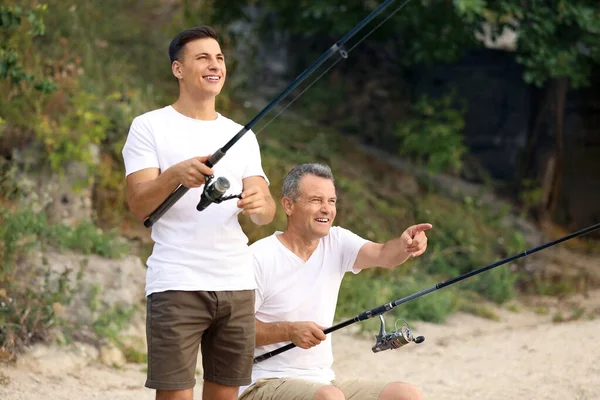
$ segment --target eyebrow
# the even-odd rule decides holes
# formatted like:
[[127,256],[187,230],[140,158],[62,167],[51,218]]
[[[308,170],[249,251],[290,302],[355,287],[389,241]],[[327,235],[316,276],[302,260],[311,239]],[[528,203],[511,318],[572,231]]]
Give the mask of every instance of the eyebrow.
[[[196,54],[195,55],[194,57],[197,57],[203,55],[208,55],[206,56],[210,55],[210,53],[204,52]],[[225,56],[221,53],[217,53],[216,56],[217,57],[223,57]]]

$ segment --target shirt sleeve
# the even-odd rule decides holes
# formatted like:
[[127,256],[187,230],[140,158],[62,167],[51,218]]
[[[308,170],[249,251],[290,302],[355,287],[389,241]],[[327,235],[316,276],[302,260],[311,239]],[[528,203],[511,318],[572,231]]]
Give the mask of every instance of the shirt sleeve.
[[251,130],[245,134],[248,138],[246,145],[248,160],[242,179],[253,176],[263,176],[269,186],[270,183],[262,167],[260,148],[257,140],[255,135]]
[[262,273],[261,265],[256,256],[253,256],[253,267],[256,285],[257,285],[257,289],[255,289],[255,312],[259,310],[262,305],[264,301],[265,285],[264,276]]
[[359,271],[353,271],[353,266],[357,258],[359,252],[363,245],[369,241],[352,232],[344,228],[338,227],[334,227],[337,237],[338,249],[341,259],[341,272],[343,274],[349,271],[356,273]]
[[158,158],[155,141],[152,132],[140,117],[136,117],[132,122],[127,138],[122,151],[125,167],[125,175],[127,176],[135,172],[148,168],[160,168]]

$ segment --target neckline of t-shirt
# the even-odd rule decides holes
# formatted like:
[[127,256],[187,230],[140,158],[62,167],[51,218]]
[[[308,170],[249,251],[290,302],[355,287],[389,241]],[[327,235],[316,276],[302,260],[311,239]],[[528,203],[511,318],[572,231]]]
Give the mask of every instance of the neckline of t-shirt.
[[319,250],[321,249],[322,245],[322,240],[319,240],[319,243],[311,255],[308,260],[305,261],[296,254],[290,249],[286,246],[285,247],[284,243],[277,237],[283,233],[282,231],[277,231],[273,234],[273,238],[278,244],[280,246],[284,249],[290,254],[294,256],[297,260],[303,264],[308,264]]
[[166,105],[168,106],[164,107],[179,117],[180,119],[184,119],[191,122],[199,124],[207,124],[214,123],[222,121],[224,117],[218,112],[216,112],[217,116],[217,118],[210,120],[202,120],[189,117],[183,114],[178,111],[171,105]]

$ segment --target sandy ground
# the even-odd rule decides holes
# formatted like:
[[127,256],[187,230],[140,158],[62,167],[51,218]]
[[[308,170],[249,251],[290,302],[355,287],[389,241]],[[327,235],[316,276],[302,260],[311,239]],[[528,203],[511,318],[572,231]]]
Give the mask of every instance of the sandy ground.
[[[372,353],[373,336],[357,335],[358,323],[334,333],[335,369],[338,377],[357,377],[407,381],[421,388],[426,399],[571,399],[575,400],[600,399],[600,291],[580,301],[585,311],[577,320],[556,323],[556,307],[563,307],[565,317],[570,316],[566,303],[556,302],[548,308],[548,304],[519,307],[518,313],[502,308],[493,309],[500,321],[491,320],[460,313],[453,316],[443,325],[419,323],[413,326],[416,335],[425,335],[425,343],[407,345],[397,350]],[[45,365],[24,364],[19,367],[0,365],[0,399],[9,400],[57,399],[109,399],[113,400],[154,399],[153,392],[142,387],[145,378],[144,365],[131,364],[119,370],[96,363],[65,366],[61,364],[60,357],[55,357]],[[201,399],[201,381],[195,391],[195,399]],[[539,314],[542,305],[547,312]]]

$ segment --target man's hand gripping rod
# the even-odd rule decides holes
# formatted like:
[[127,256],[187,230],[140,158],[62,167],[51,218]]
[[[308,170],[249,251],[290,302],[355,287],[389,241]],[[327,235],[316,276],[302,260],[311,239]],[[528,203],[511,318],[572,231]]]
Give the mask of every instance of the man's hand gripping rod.
[[[373,351],[375,352],[399,347],[411,341],[419,343],[425,339],[421,336],[413,339],[411,330],[405,331],[395,332],[391,334],[386,334],[383,326],[383,320],[381,315],[397,306],[428,294],[437,290],[448,286],[481,273],[524,257],[557,244],[591,232],[600,228],[600,223],[598,223],[571,234],[565,236],[555,240],[488,265],[443,282],[437,284],[431,287],[392,302],[381,305],[331,327],[327,328],[323,332],[327,334],[348,326],[356,322],[362,321],[376,316],[380,316],[382,323],[382,327],[380,333],[377,337],[377,342],[373,347]],[[254,358],[254,365],[274,356],[296,347],[296,344],[291,343],[272,351],[261,355]],[[396,340],[395,344],[392,342]]]
[[[300,85],[303,81],[324,63],[328,59],[333,55],[339,52],[342,58],[347,58],[348,53],[343,47],[345,43],[370,22],[386,8],[396,0],[387,0],[374,9],[371,13],[324,53],[313,65],[308,68],[293,81],[287,88],[262,110],[231,139],[221,148],[211,155],[205,164],[210,168],[214,167],[217,163],[238,140],[247,132],[284,98]],[[149,228],[169,210],[186,192],[190,189],[181,185],[160,205],[144,222],[144,226]]]

